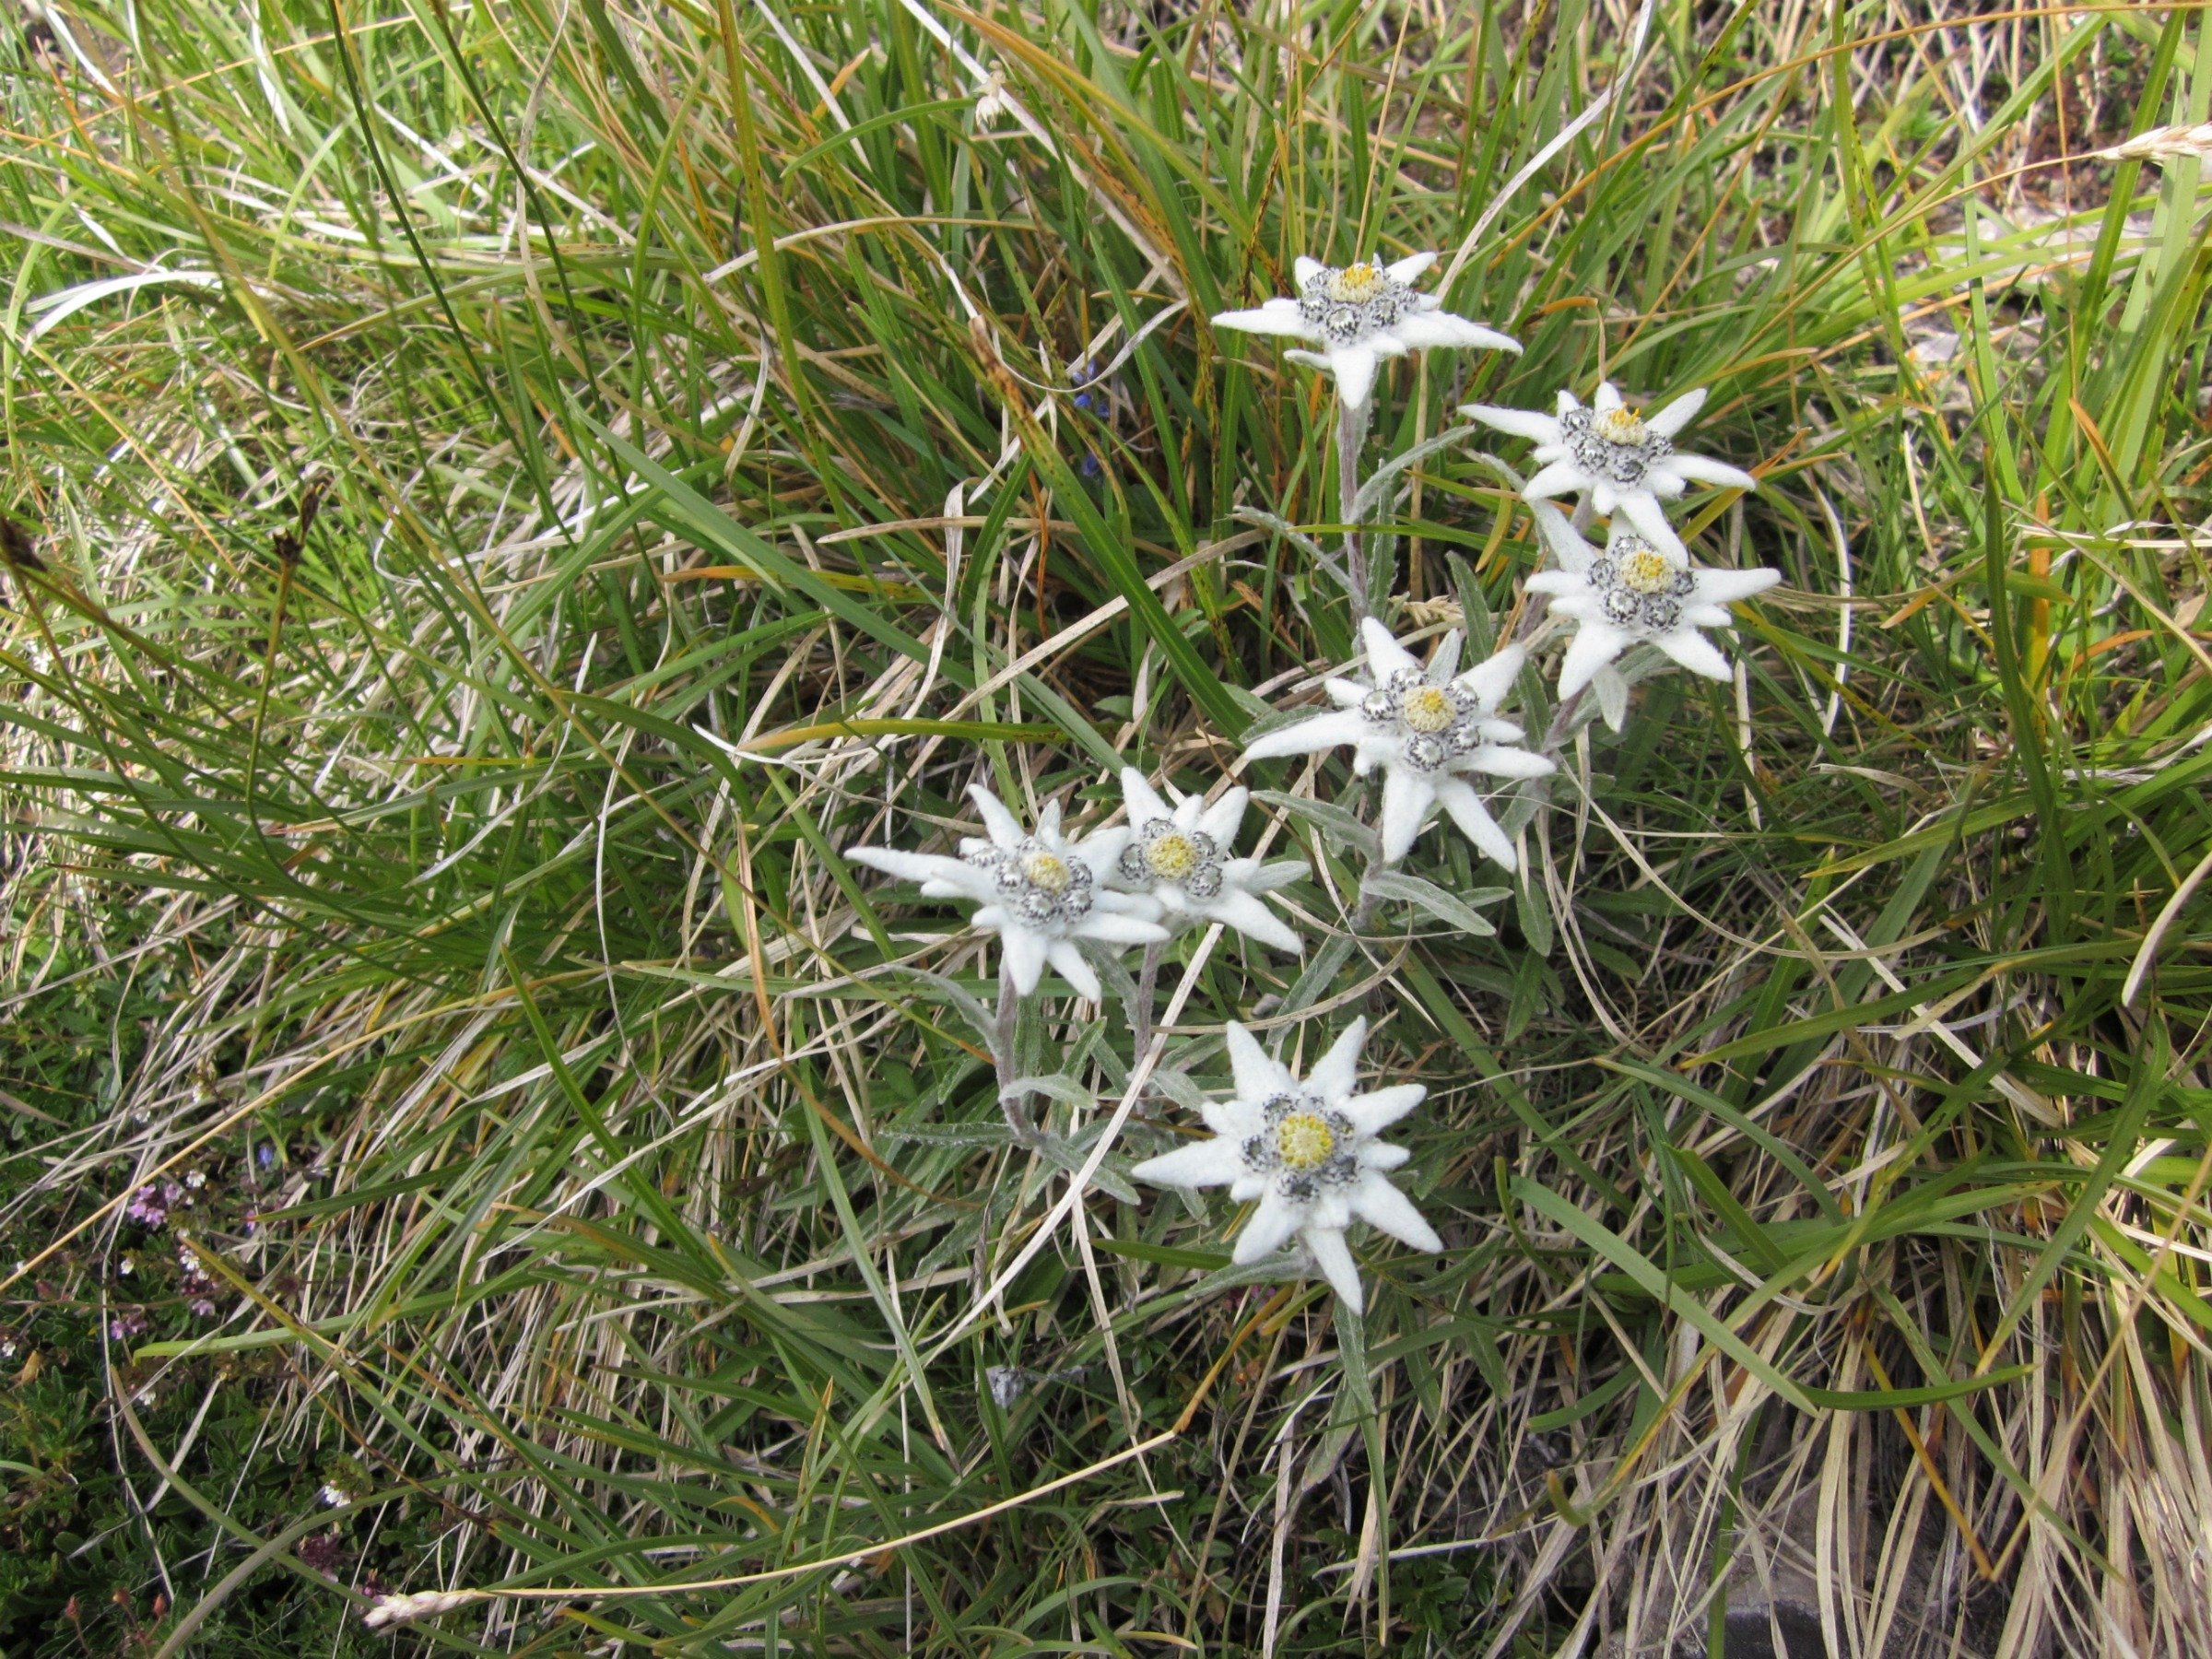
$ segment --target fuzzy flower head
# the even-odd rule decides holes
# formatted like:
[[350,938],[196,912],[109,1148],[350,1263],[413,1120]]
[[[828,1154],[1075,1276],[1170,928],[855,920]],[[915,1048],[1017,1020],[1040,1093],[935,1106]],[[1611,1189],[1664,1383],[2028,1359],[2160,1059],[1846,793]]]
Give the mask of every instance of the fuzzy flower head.
[[1368,402],[1381,359],[1437,347],[1475,347],[1520,351],[1520,346],[1508,336],[1442,310],[1438,297],[1416,292],[1410,285],[1436,261],[1434,253],[1420,253],[1385,265],[1371,257],[1339,268],[1302,256],[1294,263],[1298,297],[1271,299],[1256,309],[1227,312],[1212,317],[1215,327],[1295,338],[1319,348],[1287,352],[1291,359],[1334,374],[1343,404],[1356,409]]
[[1708,393],[1696,389],[1648,416],[1627,405],[1610,382],[1600,386],[1591,407],[1583,407],[1569,391],[1559,393],[1556,417],[1480,404],[1462,406],[1461,413],[1497,429],[1537,441],[1533,456],[1542,466],[1522,489],[1531,502],[1572,493],[1586,497],[1594,513],[1623,516],[1649,544],[1674,558],[1688,559],[1687,550],[1668,523],[1661,502],[1680,498],[1691,481],[1751,491],[1759,487],[1753,476],[1709,458],[1677,452],[1673,439],[1701,407]]
[[1232,1097],[1202,1109],[1214,1138],[1187,1145],[1136,1165],[1130,1173],[1156,1184],[1194,1188],[1228,1184],[1233,1200],[1258,1204],[1233,1248],[1237,1264],[1257,1262],[1297,1238],[1341,1300],[1356,1311],[1363,1305],[1362,1288],[1344,1232],[1356,1218],[1420,1251],[1441,1253],[1443,1242],[1385,1174],[1406,1162],[1408,1151],[1375,1137],[1418,1104],[1426,1091],[1421,1085],[1403,1085],[1355,1094],[1359,1056],[1367,1030],[1364,1018],[1355,1020],[1301,1083],[1243,1027],[1231,1021],[1226,1028],[1235,1088]]
[[1658,547],[1617,521],[1602,551],[1584,540],[1558,509],[1540,501],[1533,505],[1537,524],[1559,567],[1528,578],[1528,590],[1550,595],[1550,609],[1575,620],[1577,631],[1561,665],[1558,690],[1562,700],[1579,692],[1605,667],[1635,643],[1650,643],[1688,670],[1716,680],[1728,677],[1728,660],[1699,629],[1734,627],[1727,606],[1759,593],[1781,581],[1776,570],[1725,571],[1693,567],[1687,557]]
[[1257,897],[1306,875],[1307,866],[1300,860],[1263,861],[1233,856],[1233,846],[1250,796],[1246,788],[1231,788],[1209,807],[1200,796],[1180,796],[1171,807],[1136,769],[1125,767],[1120,776],[1130,831],[1111,877],[1116,887],[1150,897],[1169,923],[1218,923],[1275,949],[1301,955],[1303,942]]
[[900,877],[918,881],[925,897],[974,900],[973,926],[1000,935],[1004,950],[1002,971],[1022,996],[1033,993],[1048,962],[1082,995],[1096,1001],[1101,994],[1097,973],[1083,958],[1077,942],[1088,940],[1116,947],[1165,940],[1169,934],[1153,920],[1158,907],[1147,897],[1109,890],[1101,878],[1115,866],[1130,831],[1117,827],[1075,843],[1061,833],[1059,803],[1046,806],[1033,832],[1026,831],[1002,801],[979,782],[969,789],[988,830],[987,838],[963,838],[959,857],[865,847],[849,849],[848,858]]
[[1481,852],[1508,870],[1515,868],[1515,850],[1485,806],[1475,777],[1532,778],[1554,771],[1555,763],[1521,747],[1523,729],[1496,713],[1524,660],[1520,647],[1509,647],[1463,675],[1456,673],[1461,636],[1448,633],[1425,668],[1371,617],[1361,625],[1371,678],[1330,678],[1324,688],[1338,708],[1259,737],[1246,751],[1246,760],[1307,753],[1348,744],[1354,747],[1354,771],[1363,776],[1380,766],[1383,773],[1380,830],[1383,860],[1394,864],[1411,848],[1434,806],[1440,805]]

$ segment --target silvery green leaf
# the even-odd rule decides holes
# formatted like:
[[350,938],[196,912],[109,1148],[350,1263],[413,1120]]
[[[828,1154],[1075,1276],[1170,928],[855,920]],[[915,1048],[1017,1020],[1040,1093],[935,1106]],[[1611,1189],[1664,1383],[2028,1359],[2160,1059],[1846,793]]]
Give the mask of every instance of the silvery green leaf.
[[[1135,982],[1114,949],[1086,951],[1086,956],[1099,974],[1106,994],[1124,1006],[1126,1017],[1134,1020],[1137,993]],[[1100,1030],[1104,1022],[1096,1022],[1091,1029]]]
[[1312,557],[1326,559],[1327,555],[1315,540],[1287,521],[1278,516],[1251,506],[1238,506],[1231,515],[1240,522],[1265,529],[1288,540]]
[[932,1146],[955,1147],[996,1147],[1011,1144],[1012,1132],[1006,1123],[973,1123],[892,1127],[878,1131],[879,1137],[888,1140],[905,1141]]
[[1388,614],[1390,596],[1395,584],[1397,535],[1385,525],[1371,525],[1365,535],[1364,550],[1368,569],[1369,589],[1366,598],[1369,613],[1378,615]]
[[1553,928],[1551,913],[1547,900],[1535,890],[1536,879],[1533,869],[1524,869],[1523,882],[1516,890],[1517,906],[1521,925],[1532,949],[1539,957],[1548,957],[1553,945]]
[[1108,1052],[1104,1041],[1111,1028],[1110,1022],[1101,1019],[1088,1022],[1081,1028],[1080,1034],[1064,1054],[1060,1071],[1071,1076],[1078,1075],[1094,1054]]
[[1374,1407],[1371,1387],[1372,1368],[1369,1358],[1364,1313],[1351,1309],[1339,1300],[1335,1304],[1333,1322],[1338,1337],[1347,1393],[1350,1397],[1351,1410],[1347,1420],[1373,1415]]
[[1531,657],[1525,663],[1515,682],[1513,700],[1517,706],[1512,717],[1532,735],[1532,745],[1548,729],[1555,708],[1549,687],[1536,665],[1536,658]]
[[1638,643],[1609,666],[1619,675],[1627,687],[1632,688],[1645,680],[1677,669],[1677,664],[1656,647],[1648,643]]
[[1288,540],[1348,593],[1353,585],[1347,571],[1340,561],[1325,550],[1317,541],[1280,517],[1249,506],[1239,506],[1231,515],[1240,522],[1270,531]]
[[1256,791],[1254,798],[1320,827],[1343,844],[1359,851],[1372,859],[1379,857],[1380,841],[1376,832],[1346,808],[1334,802],[1324,802],[1277,791]]
[[1087,1107],[1095,1104],[1095,1094],[1072,1077],[1063,1074],[1018,1077],[1000,1090],[1000,1101],[1019,1100],[1033,1093],[1069,1104]]
[[1110,1045],[1102,1045],[1098,1049],[1095,1058],[1107,1081],[1112,1094],[1117,1097],[1125,1088],[1132,1066]]
[[1519,496],[1525,483],[1512,466],[1488,451],[1474,450],[1466,452],[1466,458],[1485,465],[1500,477],[1513,495]]
[[[1136,1204],[1141,1202],[1140,1195],[1129,1182],[1103,1163],[1090,1175],[1090,1184],[1124,1203]],[[1073,1145],[1057,1137],[1046,1137],[1041,1144],[1041,1149],[1048,1160],[1072,1175],[1082,1170],[1085,1159]]]
[[1479,429],[1470,424],[1453,428],[1409,449],[1378,466],[1361,485],[1354,504],[1354,517],[1363,524],[1371,516],[1399,475],[1430,455],[1457,443]]
[[1354,942],[1347,935],[1328,939],[1286,994],[1277,1014],[1288,1014],[1310,1006],[1331,988],[1340,970],[1352,953]]
[[1246,882],[1247,890],[1256,893],[1269,892],[1308,877],[1312,869],[1304,859],[1273,860],[1262,865]]
[[1206,1101],[1205,1092],[1182,1070],[1162,1066],[1153,1072],[1148,1081],[1153,1088],[1182,1108],[1196,1112]]
[[995,1020],[980,1000],[951,979],[927,970],[906,968],[899,971],[900,975],[921,982],[964,1017],[988,1045],[995,1044]]
[[1494,814],[1504,834],[1511,838],[1533,822],[1539,809],[1548,799],[1549,778],[1541,778],[1525,782],[1521,789],[1503,796]]
[[1598,668],[1592,684],[1599,709],[1608,727],[1617,734],[1622,730],[1627,714],[1629,689],[1628,682],[1611,664]]
[[1464,555],[1453,553],[1447,559],[1461,607],[1469,659],[1481,662],[1494,653],[1497,644],[1496,623],[1470,561]]
[[1300,1492],[1310,1492],[1327,1479],[1334,1471],[1344,1452],[1359,1433],[1357,1421],[1338,1421],[1339,1416],[1348,1410],[1356,1413],[1355,1395],[1349,1387],[1340,1389],[1332,1406],[1330,1420],[1307,1461],[1299,1484]]
[[1379,898],[1408,903],[1471,936],[1483,937],[1495,935],[1496,927],[1474,910],[1463,898],[1424,878],[1385,867],[1376,867],[1369,872],[1363,881],[1364,890]]
[[1363,1316],[1337,1300],[1334,1308],[1334,1323],[1339,1340],[1342,1385],[1332,1404],[1325,1429],[1303,1472],[1300,1490],[1311,1490],[1330,1477],[1345,1451],[1374,1412]]

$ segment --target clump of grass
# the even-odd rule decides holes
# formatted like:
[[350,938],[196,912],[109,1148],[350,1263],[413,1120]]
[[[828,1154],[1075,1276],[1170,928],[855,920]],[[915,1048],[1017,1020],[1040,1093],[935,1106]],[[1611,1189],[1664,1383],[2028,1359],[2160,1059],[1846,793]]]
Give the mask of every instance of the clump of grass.
[[[2206,324],[2194,158],[2080,159],[2144,129],[2205,122],[2212,66],[2199,14],[2158,6],[1976,20],[1680,6],[1607,11],[843,6],[53,10],[7,47],[6,586],[5,1207],[10,1394],[10,1651],[372,1643],[349,1618],[373,1590],[512,1589],[403,1641],[947,1653],[1044,1647],[1481,1653],[1705,1637],[1747,1571],[1807,1582],[1838,1652],[2202,1650],[2206,1302],[2205,568]],[[1652,681],[1625,743],[1591,729],[1530,834],[1538,856],[1484,937],[1418,914],[1356,941],[1335,762],[1262,778],[1317,878],[1295,895],[1315,959],[1170,960],[1193,1082],[1218,1081],[1221,1022],[1376,1015],[1375,1063],[1430,1086],[1408,1171],[1453,1251],[1435,1264],[1376,1253],[1365,1327],[1338,1326],[1314,1288],[1227,1284],[1221,1217],[1118,1198],[1006,1139],[974,1000],[980,953],[944,919],[880,906],[836,849],[959,818],[965,784],[1106,806],[1118,756],[1187,780],[1226,766],[1246,721],[1351,649],[1342,594],[1241,506],[1317,531],[1337,521],[1328,397],[1198,321],[1277,291],[1296,253],[1458,246],[1484,225],[1445,301],[1517,335],[1521,359],[1434,357],[1388,372],[1375,440],[1401,452],[1471,398],[1533,406],[1561,384],[1716,385],[1700,441],[1769,485],[1695,530],[1738,562],[1782,568],[1735,688]],[[1479,455],[1442,450],[1388,507],[1404,611],[1486,627],[1538,555],[1529,521]],[[191,1168],[239,1196],[187,1225],[217,1306],[118,1288],[135,1194]],[[1127,1086],[1126,1037],[1065,1017],[1024,1031],[1111,1105]],[[1465,848],[1425,841],[1410,867],[1466,890]],[[1521,168],[1608,88],[1604,112],[1509,192]],[[1079,1138],[1102,1113],[1060,1100],[1052,1127]]]

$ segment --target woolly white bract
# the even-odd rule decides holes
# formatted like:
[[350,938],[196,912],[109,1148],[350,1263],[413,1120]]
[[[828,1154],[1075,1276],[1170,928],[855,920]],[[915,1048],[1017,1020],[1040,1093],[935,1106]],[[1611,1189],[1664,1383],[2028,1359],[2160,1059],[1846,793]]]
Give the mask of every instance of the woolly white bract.
[[1048,962],[1083,996],[1097,1001],[1102,993],[1097,974],[1083,956],[1077,942],[1090,940],[1117,948],[1164,940],[1170,935],[1152,919],[1158,908],[1146,897],[1110,890],[1103,882],[1130,837],[1127,829],[1105,830],[1076,844],[1061,834],[1059,803],[1046,805],[1033,833],[1026,832],[1000,798],[978,782],[968,791],[982,817],[989,837],[962,839],[959,857],[867,847],[848,849],[848,858],[900,877],[918,881],[926,897],[969,900],[980,905],[970,919],[975,927],[1000,935],[1004,955],[1000,971],[1022,996],[1033,993]]
[[1361,628],[1371,680],[1331,678],[1324,688],[1339,708],[1262,736],[1246,748],[1246,760],[1312,752],[1347,744],[1354,746],[1354,771],[1363,776],[1378,766],[1384,771],[1379,828],[1383,862],[1395,863],[1411,848],[1434,806],[1440,805],[1481,852],[1510,871],[1516,865],[1513,845],[1490,815],[1471,775],[1526,779],[1555,771],[1555,762],[1522,747],[1523,728],[1495,715],[1525,658],[1519,646],[1508,647],[1465,674],[1455,675],[1461,639],[1455,630],[1441,641],[1425,670],[1380,622],[1369,618]]
[[1335,375],[1343,404],[1356,409],[1367,404],[1382,359],[1438,347],[1521,350],[1511,337],[1442,310],[1438,297],[1418,293],[1409,285],[1436,261],[1434,253],[1420,253],[1384,265],[1370,258],[1338,269],[1304,256],[1294,263],[1298,297],[1271,299],[1256,309],[1225,312],[1211,318],[1214,326],[1303,340],[1320,350],[1290,350],[1286,356]]
[[1603,668],[1637,642],[1650,642],[1684,667],[1712,679],[1727,678],[1727,658],[1699,629],[1735,626],[1726,606],[1760,592],[1781,581],[1775,569],[1735,571],[1694,568],[1687,559],[1658,547],[1617,520],[1602,551],[1583,539],[1559,510],[1540,500],[1532,504],[1537,524],[1560,568],[1529,576],[1526,589],[1549,595],[1550,609],[1576,620],[1576,632],[1560,665],[1558,691],[1562,700],[1576,694]]
[[1354,1094],[1367,1021],[1356,1018],[1301,1083],[1243,1027],[1231,1021],[1225,1027],[1235,1087],[1233,1097],[1201,1108],[1213,1136],[1135,1165],[1131,1174],[1150,1183],[1192,1188],[1228,1185],[1233,1200],[1259,1202],[1233,1248],[1237,1264],[1256,1262],[1297,1238],[1339,1298],[1355,1311],[1363,1307],[1362,1287],[1344,1233],[1356,1218],[1424,1253],[1440,1253],[1443,1241],[1384,1173],[1406,1163],[1410,1153],[1374,1137],[1421,1102],[1425,1087],[1406,1084]]
[[1480,404],[1463,406],[1460,413],[1491,427],[1537,441],[1534,455],[1542,467],[1522,488],[1530,502],[1572,493],[1585,496],[1596,514],[1623,516],[1653,546],[1678,559],[1688,557],[1660,503],[1681,497],[1691,481],[1753,491],[1759,484],[1751,475],[1710,458],[1677,452],[1672,440],[1703,405],[1707,394],[1702,388],[1678,398],[1647,418],[1627,406],[1613,384],[1600,384],[1592,407],[1584,408],[1570,392],[1559,393],[1556,417]]
[[1228,790],[1209,808],[1200,796],[1180,796],[1171,807],[1136,768],[1124,768],[1119,775],[1128,818],[1129,838],[1108,877],[1112,886],[1147,896],[1159,907],[1166,922],[1219,923],[1273,948],[1301,955],[1303,945],[1298,935],[1266,907],[1257,896],[1301,877],[1308,868],[1301,860],[1269,862],[1230,855],[1250,795],[1242,786]]

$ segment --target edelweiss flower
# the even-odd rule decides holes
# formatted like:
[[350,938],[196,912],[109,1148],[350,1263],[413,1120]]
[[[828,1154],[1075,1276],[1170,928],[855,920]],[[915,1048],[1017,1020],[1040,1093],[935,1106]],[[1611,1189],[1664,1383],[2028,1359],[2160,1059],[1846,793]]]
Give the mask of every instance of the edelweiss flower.
[[1405,1164],[1410,1153],[1373,1137],[1418,1104],[1426,1092],[1421,1085],[1402,1085],[1355,1095],[1359,1054],[1368,1028],[1362,1018],[1355,1019],[1301,1084],[1239,1023],[1225,1027],[1236,1090],[1231,1099],[1201,1109],[1214,1136],[1136,1164],[1130,1173],[1153,1183],[1192,1188],[1228,1184],[1234,1201],[1259,1200],[1232,1253],[1238,1265],[1258,1261],[1298,1236],[1336,1294],[1355,1311],[1363,1305],[1360,1280],[1343,1235],[1356,1217],[1419,1251],[1440,1253],[1443,1242],[1384,1172]]
[[1699,629],[1734,627],[1727,606],[1779,582],[1778,570],[1733,571],[1693,568],[1685,556],[1660,549],[1616,520],[1603,551],[1585,541],[1559,510],[1541,500],[1533,504],[1537,523],[1560,568],[1528,577],[1528,591],[1547,594],[1552,609],[1577,621],[1577,630],[1561,664],[1557,691],[1563,700],[1583,689],[1599,671],[1636,642],[1651,642],[1685,668],[1717,680],[1729,677],[1727,659]]
[[1258,738],[1245,752],[1247,760],[1311,752],[1347,744],[1355,745],[1354,771],[1364,776],[1378,764],[1384,770],[1380,828],[1383,861],[1394,864],[1410,849],[1434,805],[1440,804],[1480,851],[1508,870],[1516,867],[1513,845],[1492,818],[1468,773],[1528,779],[1555,771],[1555,762],[1521,747],[1523,729],[1495,714],[1524,660],[1521,647],[1509,647],[1464,675],[1454,677],[1461,642],[1455,630],[1441,640],[1426,670],[1371,617],[1361,624],[1371,682],[1332,677],[1324,688],[1339,708]]
[[1538,441],[1534,458],[1544,465],[1522,489],[1531,502],[1572,492],[1585,494],[1596,514],[1623,516],[1654,547],[1677,558],[1687,558],[1686,548],[1667,521],[1661,500],[1679,499],[1691,480],[1751,491],[1759,487],[1753,476],[1709,458],[1676,452],[1672,439],[1700,407],[1708,394],[1702,389],[1683,395],[1647,418],[1625,405],[1618,390],[1609,382],[1599,386],[1593,407],[1585,408],[1568,391],[1559,394],[1557,417],[1478,404],[1462,406],[1461,413],[1492,427]]
[[1307,866],[1298,859],[1264,864],[1259,859],[1230,856],[1250,794],[1242,786],[1228,790],[1209,809],[1200,796],[1181,796],[1171,808],[1136,769],[1127,767],[1119,774],[1132,837],[1121,852],[1110,879],[1129,890],[1147,895],[1171,919],[1182,916],[1197,922],[1218,922],[1269,947],[1295,954],[1302,953],[1302,941],[1256,897],[1305,875]]
[[1301,339],[1322,348],[1319,352],[1290,350],[1287,357],[1335,374],[1343,404],[1355,410],[1367,403],[1381,359],[1437,347],[1483,347],[1520,352],[1520,345],[1508,336],[1441,310],[1438,297],[1415,292],[1409,285],[1436,261],[1434,253],[1420,253],[1384,265],[1371,258],[1337,269],[1304,256],[1294,262],[1299,297],[1268,299],[1260,308],[1222,312],[1210,319],[1216,327]]
[[1083,997],[1100,999],[1100,982],[1077,945],[1082,939],[1121,947],[1165,940],[1169,934],[1151,919],[1157,909],[1149,899],[1107,890],[1100,879],[1113,867],[1131,832],[1116,827],[1073,844],[1061,834],[1059,803],[1045,806],[1033,834],[1026,833],[1005,804],[979,782],[969,789],[989,832],[988,839],[963,838],[959,857],[865,847],[848,849],[847,857],[897,877],[920,882],[925,897],[971,900],[980,903],[970,921],[980,929],[999,933],[1005,954],[1001,971],[1022,996],[1034,992],[1048,961]]

